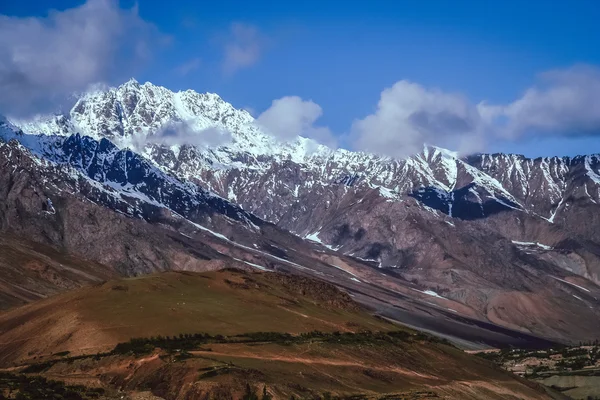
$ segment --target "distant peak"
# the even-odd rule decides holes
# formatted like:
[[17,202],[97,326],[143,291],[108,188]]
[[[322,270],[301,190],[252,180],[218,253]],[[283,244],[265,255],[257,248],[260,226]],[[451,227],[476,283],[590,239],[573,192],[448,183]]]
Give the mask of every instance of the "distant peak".
[[436,146],[431,146],[431,148],[435,151],[437,151],[443,155],[443,156],[453,158],[458,158],[459,155],[457,151],[453,151],[448,149]]
[[221,96],[215,93],[206,92],[205,95],[210,98],[217,100],[222,100]]
[[193,89],[186,89],[188,90],[176,92],[185,95],[195,96],[199,96],[215,101],[224,101],[221,97],[221,96],[215,93],[206,92],[202,93],[197,91]]
[[448,149],[425,143],[423,145],[423,149],[422,153],[427,160],[431,154],[431,157],[435,157],[440,154],[445,158],[458,158],[458,152],[454,151]]
[[146,84],[142,85],[134,78],[130,78],[128,81],[121,85],[115,88],[111,88],[111,90],[115,90],[113,89],[120,90],[138,90],[142,88]]

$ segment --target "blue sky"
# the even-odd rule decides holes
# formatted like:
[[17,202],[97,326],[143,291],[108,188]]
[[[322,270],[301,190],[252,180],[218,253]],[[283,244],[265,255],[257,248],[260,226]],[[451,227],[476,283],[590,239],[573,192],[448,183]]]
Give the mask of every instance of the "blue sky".
[[[507,105],[521,97],[525,91],[535,86],[540,74],[553,70],[567,70],[575,65],[600,66],[600,2],[588,0],[566,1],[397,1],[342,2],[334,1],[273,2],[259,1],[165,1],[140,0],[137,5],[140,18],[156,27],[165,43],[154,43],[151,57],[132,69],[123,69],[141,81],[148,80],[174,90],[187,89],[215,92],[237,107],[249,107],[257,115],[270,107],[273,100],[292,95],[319,104],[323,115],[313,123],[328,128],[343,146],[352,147],[353,123],[375,113],[382,91],[403,80],[416,83],[424,88],[459,95],[475,106],[480,102]],[[531,156],[600,152],[600,125],[595,127],[594,108],[581,117],[593,119],[582,134],[578,125],[570,126],[562,117],[552,129],[539,123],[505,134],[486,134],[484,150],[494,152],[517,152]],[[223,68],[224,47],[232,41],[232,23],[238,23],[253,30],[253,38],[258,44],[256,57],[243,66],[227,71]],[[14,18],[35,17],[46,18],[48,2],[4,0],[0,6],[0,13]],[[61,11],[80,6],[84,1],[52,1],[53,8]],[[520,128],[527,116],[510,116]],[[133,8],[134,2],[120,1],[120,8]],[[424,134],[424,139],[436,141],[437,134]],[[446,146],[455,139],[441,140]],[[385,148],[387,142],[382,141],[379,148]],[[405,142],[391,141],[399,145]]]

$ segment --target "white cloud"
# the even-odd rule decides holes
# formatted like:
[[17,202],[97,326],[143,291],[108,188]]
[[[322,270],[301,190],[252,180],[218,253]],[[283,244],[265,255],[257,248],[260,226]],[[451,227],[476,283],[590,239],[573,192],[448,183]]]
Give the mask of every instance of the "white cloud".
[[418,84],[403,80],[382,91],[375,113],[353,123],[350,136],[355,149],[402,158],[420,152],[425,143],[452,149],[464,153],[468,153],[481,150],[484,144],[483,121],[477,108],[460,95],[446,93],[439,90],[429,90]]
[[547,134],[565,136],[600,135],[600,69],[590,66],[580,65],[567,69],[550,71],[540,75],[539,83],[525,91],[522,97],[506,105],[489,105],[485,103],[479,105],[480,111],[488,123],[497,129],[498,134],[505,138],[514,139],[530,134],[539,135]]
[[200,58],[196,57],[191,59],[180,65],[175,69],[177,73],[181,75],[181,76],[185,76],[189,74],[191,72],[196,70],[200,67],[202,63]]
[[84,90],[89,85],[97,82],[123,78],[131,73],[138,63],[149,55],[152,43],[161,43],[161,38],[150,40],[157,32],[153,26],[140,18],[136,8],[121,10],[117,0],[89,0],[81,6],[63,11],[50,11],[46,17],[12,17],[0,15],[0,97],[0,111],[11,114],[23,114],[52,110],[71,93]]
[[247,68],[257,63],[264,49],[266,41],[256,27],[240,23],[233,23],[230,28],[229,37],[225,43],[223,69],[226,74],[232,74],[243,68]]
[[161,144],[169,146],[176,145],[191,145],[208,148],[212,148],[227,145],[232,141],[232,136],[230,132],[213,128],[199,130],[193,127],[193,122],[180,121],[167,124],[155,133],[144,138],[145,143],[137,143],[138,148],[147,143]]
[[600,69],[589,65],[579,65],[567,69],[550,71],[541,74],[538,83],[525,91],[521,97],[507,104],[492,104],[482,102],[475,106],[463,96],[425,88],[418,84],[405,81],[400,81],[382,92],[375,113],[353,123],[350,136],[354,149],[378,153],[396,157],[403,157],[419,152],[425,143],[456,150],[463,154],[485,150],[486,141],[496,139],[517,140],[530,135],[581,136],[600,135]]
[[310,100],[306,101],[297,96],[287,96],[273,101],[271,107],[262,113],[257,119],[258,124],[280,140],[285,142],[293,140],[298,136],[300,136],[313,139],[320,143],[334,147],[336,146],[336,141],[329,129],[325,127],[315,126],[315,122],[322,116],[322,108],[317,104]]

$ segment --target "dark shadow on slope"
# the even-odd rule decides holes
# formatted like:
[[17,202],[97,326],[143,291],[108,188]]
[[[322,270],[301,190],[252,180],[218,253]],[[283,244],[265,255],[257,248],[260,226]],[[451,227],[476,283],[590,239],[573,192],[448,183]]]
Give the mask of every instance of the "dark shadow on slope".
[[472,200],[473,196],[470,189],[475,188],[475,183],[471,183],[461,188],[450,192],[443,191],[437,188],[431,187],[423,187],[416,190],[408,195],[416,199],[425,205],[441,212],[452,217],[467,220],[473,220],[485,218],[492,215],[521,207],[505,197],[499,196],[495,199],[491,199],[481,202]]
[[281,259],[288,260],[289,258],[285,250],[282,249],[272,245],[268,243],[264,243],[266,244],[261,245],[261,249],[274,256]]
[[[93,180],[104,185],[109,184],[113,187],[129,188],[133,193],[129,196],[125,193],[119,197],[128,197],[131,201],[142,204],[138,207],[146,211],[141,215],[133,215],[137,217],[142,217],[149,222],[157,222],[161,219],[150,212],[157,207],[144,206],[143,203],[163,205],[186,218],[196,222],[205,220],[213,214],[221,214],[227,217],[245,224],[251,223],[258,226],[264,226],[264,221],[245,211],[239,206],[213,194],[201,186],[180,179],[155,167],[151,162],[144,157],[128,149],[120,149],[110,141],[104,138],[98,141],[90,137],[74,134],[63,140],[61,146],[63,154],[53,161],[72,166]],[[140,202],[134,201],[140,194],[148,200]]]
[[[433,313],[426,312],[430,307],[426,304],[419,304],[420,312],[389,303],[368,292],[359,290],[354,287],[345,287],[349,292],[353,293],[360,303],[375,311],[377,315],[396,321],[404,325],[433,334],[437,336],[444,337],[457,344],[469,348],[478,349],[490,347],[495,348],[512,348],[543,349],[560,346],[559,342],[503,327],[487,322],[477,320],[435,307],[431,309]],[[383,289],[383,291],[397,298],[412,301],[407,296]]]

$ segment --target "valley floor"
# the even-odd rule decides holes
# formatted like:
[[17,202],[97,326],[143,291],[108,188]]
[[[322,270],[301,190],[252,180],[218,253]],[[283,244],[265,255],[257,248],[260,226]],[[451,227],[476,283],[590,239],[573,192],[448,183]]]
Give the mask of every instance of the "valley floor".
[[574,399],[600,399],[600,348],[596,342],[595,344],[539,350],[514,349],[510,350],[494,350],[478,352],[480,357],[491,360],[506,370],[552,388]]

